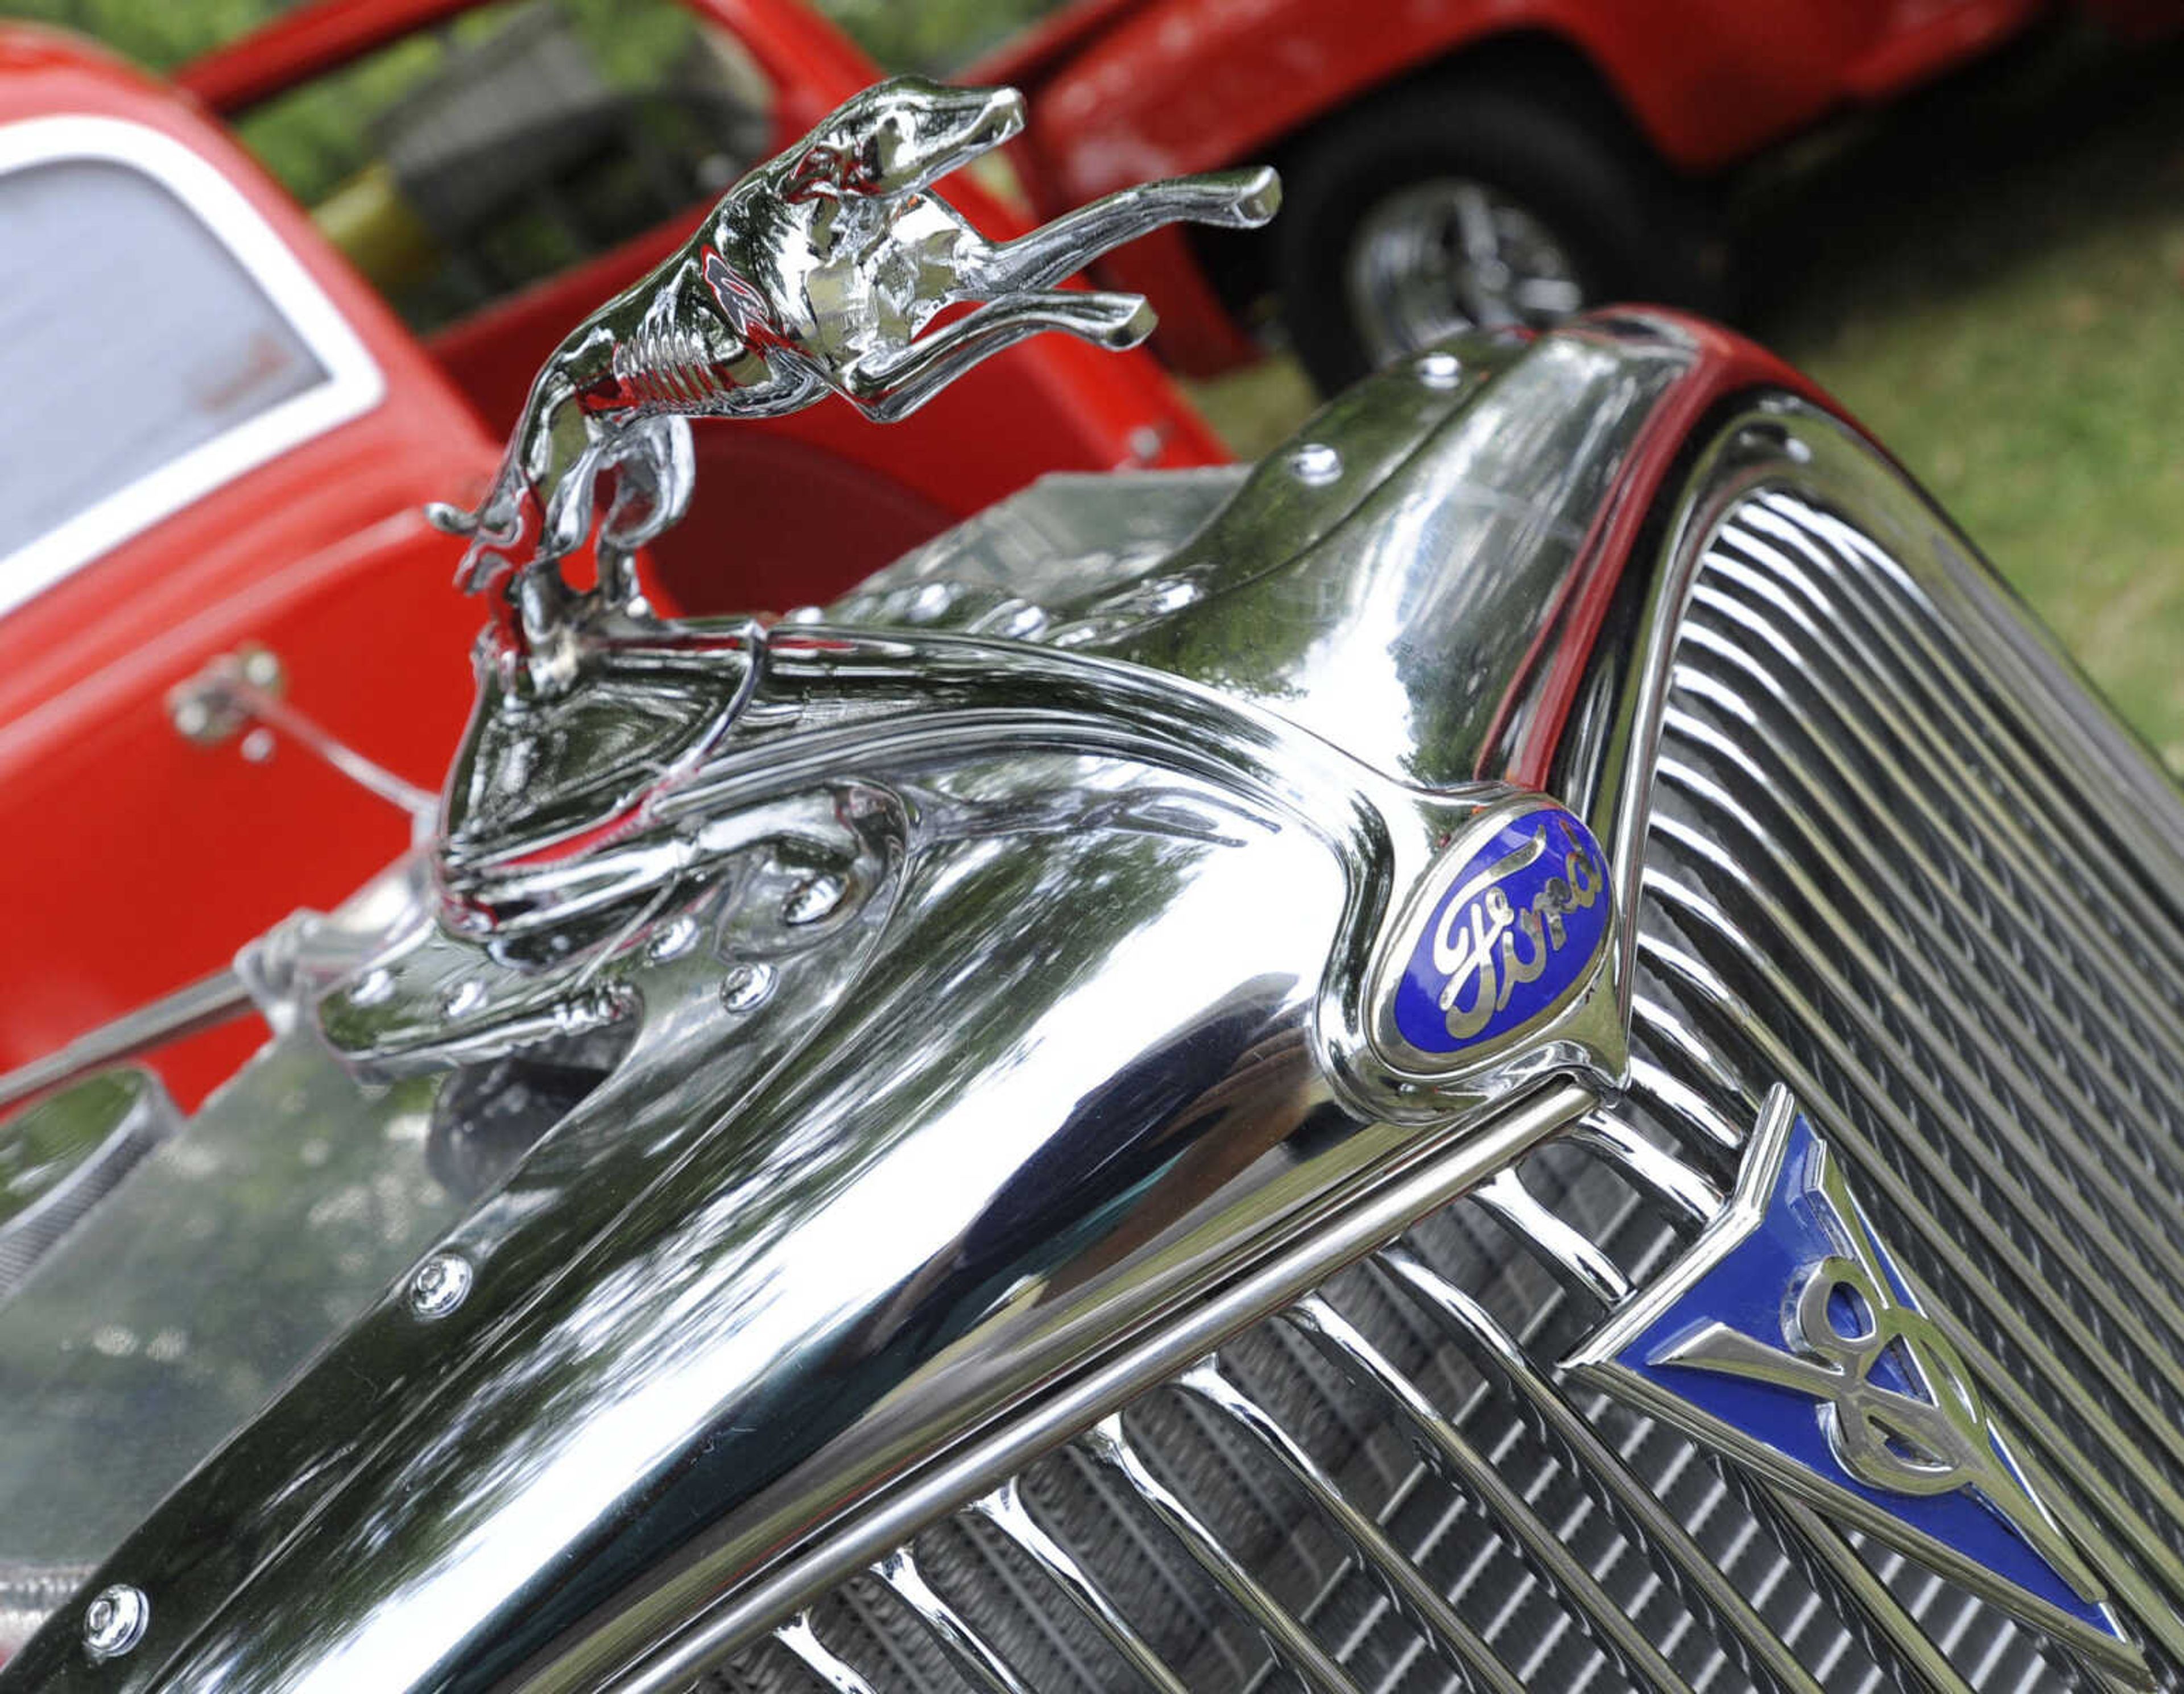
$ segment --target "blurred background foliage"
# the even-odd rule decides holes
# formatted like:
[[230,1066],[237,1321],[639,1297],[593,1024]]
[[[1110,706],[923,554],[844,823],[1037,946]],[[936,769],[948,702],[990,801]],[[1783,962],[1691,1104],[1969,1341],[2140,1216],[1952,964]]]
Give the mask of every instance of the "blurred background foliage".
[[[298,0],[5,0],[0,15],[31,18],[75,29],[154,70],[170,70],[189,59],[247,33],[298,3]],[[883,65],[897,70],[947,72],[1007,38],[1028,22],[1056,8],[1056,0],[818,0],[818,9],[833,18]],[[562,8],[609,56],[625,59],[657,48],[658,39],[629,38],[619,25],[617,0],[560,0]]]
[[[2086,36],[2053,33],[1792,152],[1736,185],[1732,211],[1748,275],[1742,326],[1819,377],[1936,493],[2174,769],[2184,772],[2184,46],[2122,52]],[[945,72],[1054,8],[1056,0],[820,0],[884,67]],[[282,0],[0,0],[0,8],[82,29],[155,69],[169,69],[283,10]],[[1295,364],[1280,358],[1194,392],[1240,453],[1256,453],[1294,429],[1316,398]],[[673,18],[607,0],[557,0],[612,81],[632,81],[686,49]],[[341,102],[304,98],[254,116],[252,143],[306,186],[357,153]],[[370,109],[431,67],[393,56],[359,71],[393,80]]]

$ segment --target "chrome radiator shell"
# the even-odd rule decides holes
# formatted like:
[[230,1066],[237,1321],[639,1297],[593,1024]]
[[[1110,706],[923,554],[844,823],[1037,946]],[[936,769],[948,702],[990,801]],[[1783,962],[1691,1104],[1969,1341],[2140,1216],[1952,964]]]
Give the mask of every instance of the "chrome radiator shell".
[[[2171,787],[1952,529],[1852,430],[1782,396],[1721,421],[1663,523],[1651,573],[1627,580],[1556,776],[1619,852],[1632,924],[1633,1079],[1571,1135],[1528,1153],[1104,1421],[831,1589],[806,1587],[788,1622],[746,1639],[705,1686],[716,1690],[1093,1687],[1386,1689],[1569,1686],[2009,1688],[2097,1684],[2098,1674],[1983,1600],[1828,1522],[1634,1412],[1557,1381],[1554,1360],[1713,1215],[1769,1087],[1786,1081],[1855,1165],[1864,1192],[2052,1496],[2069,1502],[2159,1686],[2184,1666],[2184,1496],[2178,1481],[2184,1099],[2184,813]],[[1451,1524],[1469,1526],[1468,1561],[1446,1562]],[[1441,1502],[1421,1535],[1418,1497]]]

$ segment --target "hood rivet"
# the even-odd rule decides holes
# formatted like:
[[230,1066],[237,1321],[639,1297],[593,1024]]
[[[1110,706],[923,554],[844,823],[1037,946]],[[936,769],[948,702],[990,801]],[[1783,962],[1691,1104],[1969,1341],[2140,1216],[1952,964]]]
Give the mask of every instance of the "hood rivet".
[[1453,389],[1460,382],[1463,372],[1460,360],[1451,353],[1436,350],[1426,353],[1416,360],[1413,369],[1419,381],[1429,387],[1441,390]]
[[653,937],[647,950],[649,962],[664,963],[682,956],[693,950],[699,938],[700,929],[696,919],[686,913],[678,917],[665,926]]
[[732,966],[721,982],[719,993],[723,1006],[733,1013],[753,1010],[770,996],[775,980],[775,972],[770,964],[746,962]]
[[1304,443],[1292,450],[1288,460],[1289,467],[1299,480],[1309,486],[1318,487],[1330,484],[1340,476],[1343,466],[1340,454],[1334,448],[1321,443]]
[[473,1272],[468,1262],[456,1252],[439,1251],[426,1258],[414,1273],[409,1287],[409,1302],[414,1315],[428,1321],[447,1315],[462,1302],[473,1282]]
[[128,1653],[141,1640],[149,1622],[149,1601],[142,1591],[132,1585],[117,1584],[106,1588],[92,1599],[83,1615],[82,1643],[94,1663]]

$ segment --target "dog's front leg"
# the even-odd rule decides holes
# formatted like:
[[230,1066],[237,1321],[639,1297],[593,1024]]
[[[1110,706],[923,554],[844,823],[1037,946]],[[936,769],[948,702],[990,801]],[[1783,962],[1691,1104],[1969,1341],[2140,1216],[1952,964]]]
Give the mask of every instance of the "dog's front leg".
[[976,364],[1034,334],[1056,330],[1116,351],[1138,345],[1150,333],[1156,320],[1143,297],[1132,294],[1055,290],[1020,294],[992,303],[900,348],[861,356],[841,372],[839,391],[868,415],[882,422],[905,417]]
[[1072,211],[1012,241],[995,244],[977,260],[967,279],[968,293],[991,298],[1051,287],[1110,249],[1167,224],[1184,220],[1231,228],[1255,227],[1268,221],[1280,204],[1280,181],[1273,169],[1262,166],[1156,181],[1117,191]]

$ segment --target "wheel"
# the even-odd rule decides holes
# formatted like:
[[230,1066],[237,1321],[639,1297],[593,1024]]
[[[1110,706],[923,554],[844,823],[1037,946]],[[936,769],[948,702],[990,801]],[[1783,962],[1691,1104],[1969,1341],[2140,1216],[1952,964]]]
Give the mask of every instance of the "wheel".
[[1696,193],[1669,176],[1617,116],[1585,110],[1562,92],[1454,77],[1373,97],[1306,138],[1290,161],[1275,257],[1277,289],[1294,348],[1323,391],[1332,393],[1371,369],[1472,326],[1544,326],[1591,304],[1648,299],[1717,312],[1724,304],[1724,250]]

